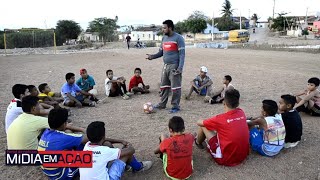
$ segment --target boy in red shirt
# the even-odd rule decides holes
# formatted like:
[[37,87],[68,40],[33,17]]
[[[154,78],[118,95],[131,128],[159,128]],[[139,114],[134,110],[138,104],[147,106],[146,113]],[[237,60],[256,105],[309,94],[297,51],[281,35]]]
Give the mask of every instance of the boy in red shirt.
[[206,143],[209,151],[215,161],[220,165],[230,166],[234,166],[239,164],[244,161],[249,153],[249,139],[248,128],[245,114],[242,109],[238,108],[240,95],[239,91],[235,89],[225,91],[224,105],[225,113],[217,115],[211,118],[201,121],[203,120],[197,122],[197,125],[200,126],[197,137],[195,141],[196,145],[200,148],[204,148],[202,144],[207,138]]
[[[135,94],[139,92],[142,94],[148,93],[150,92],[149,90],[150,86],[144,84],[142,79],[141,74],[142,73],[140,68],[135,68],[134,72],[134,76],[130,79],[129,88],[129,92],[133,91],[134,95]],[[142,85],[142,87],[139,87],[140,82]]]
[[170,138],[166,135],[162,134],[160,138],[160,146],[155,150],[155,154],[160,154],[160,158],[163,153],[163,158],[164,171],[167,176],[171,179],[188,179],[191,175],[193,171],[192,158],[192,150],[194,138],[193,134],[188,133],[184,133],[185,128],[184,121],[181,117],[177,116],[173,116],[169,121],[169,125]]

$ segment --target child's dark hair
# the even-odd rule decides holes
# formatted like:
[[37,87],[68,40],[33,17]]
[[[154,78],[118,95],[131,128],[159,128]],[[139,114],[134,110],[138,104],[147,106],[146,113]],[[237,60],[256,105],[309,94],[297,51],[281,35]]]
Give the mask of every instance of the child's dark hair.
[[65,75],[65,79],[68,80],[75,76],[75,74],[70,72]]
[[293,108],[296,103],[296,97],[289,94],[285,94],[287,95],[283,95],[280,97],[284,100],[285,104],[290,105],[291,105],[291,108]]
[[262,107],[265,112],[266,112],[268,116],[275,116],[276,113],[277,115],[278,110],[278,106],[276,102],[272,100],[263,100],[262,103],[263,104]]
[[137,71],[141,72],[139,73],[141,74],[142,73],[141,68],[135,68],[134,73]]
[[45,89],[45,87],[49,84],[45,83],[43,83],[39,85],[38,88],[41,93],[43,93]]
[[15,98],[20,99],[20,95],[23,94],[24,96],[26,89],[28,89],[27,85],[21,84],[15,84],[12,88],[12,94],[13,94]]
[[228,107],[233,109],[238,107],[239,105],[240,94],[238,90],[234,89],[230,89],[225,92],[225,96],[224,100],[227,106]]
[[33,85],[28,85],[29,92],[33,91],[31,90],[35,88],[37,88]]
[[113,72],[114,71],[110,69],[106,71],[106,75],[108,75],[109,72]]
[[184,124],[184,120],[179,116],[174,116],[169,120],[169,124],[168,125],[170,129],[172,129],[173,132],[184,132],[185,128]]
[[21,104],[23,112],[28,113],[30,113],[33,107],[34,107],[38,104],[39,98],[35,96],[29,96],[31,95],[27,96],[26,96],[22,98],[22,102]]
[[54,109],[49,112],[48,119],[48,123],[51,129],[57,129],[62,126],[66,121],[67,123],[68,115],[68,110],[63,108],[57,108],[59,109]]
[[174,24],[172,20],[166,20],[162,23],[165,24],[168,26],[169,29],[171,27],[173,31],[174,29]]
[[230,82],[232,81],[232,77],[229,75],[225,75],[225,79]]
[[86,131],[87,135],[88,138],[90,142],[95,143],[97,143],[102,140],[105,135],[105,123],[100,121],[97,121],[90,123],[88,126]]
[[315,77],[313,77],[309,79],[308,82],[308,83],[312,83],[316,85],[314,86],[319,86],[320,82],[319,78]]

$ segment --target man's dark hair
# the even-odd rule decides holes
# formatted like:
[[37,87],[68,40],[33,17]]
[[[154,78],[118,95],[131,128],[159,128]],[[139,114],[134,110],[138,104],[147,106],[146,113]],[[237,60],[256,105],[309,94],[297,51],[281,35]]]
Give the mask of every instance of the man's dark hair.
[[60,109],[54,109],[49,112],[48,119],[48,123],[51,129],[57,129],[62,126],[66,121],[67,123],[68,115],[68,110],[63,108],[58,108]]
[[65,75],[66,80],[68,80],[75,76],[75,74],[70,72]]
[[106,71],[106,75],[108,75],[109,72],[113,72],[114,71],[110,69]]
[[285,104],[290,105],[291,105],[291,109],[292,108],[295,106],[296,102],[296,97],[289,94],[285,94],[287,95],[283,95],[280,97],[284,100]]
[[225,78],[227,80],[230,82],[232,81],[232,77],[230,75],[226,75]]
[[139,71],[141,75],[141,72],[142,74],[141,68],[135,68],[134,72]]
[[27,85],[21,84],[15,84],[12,88],[12,94],[13,94],[15,98],[20,99],[20,95],[23,94],[24,96],[26,89],[28,89]]
[[263,110],[267,113],[268,116],[275,116],[275,115],[278,111],[278,106],[276,102],[272,100],[263,100],[262,103],[263,105],[262,106]]
[[308,83],[312,83],[316,85],[314,86],[319,86],[320,82],[319,78],[315,77],[313,77],[309,79],[308,82]]
[[22,98],[22,108],[23,112],[28,113],[30,113],[33,107],[35,107],[38,103],[39,98],[35,96],[29,96],[31,95],[27,96],[26,96]]
[[238,90],[234,89],[230,89],[225,92],[225,96],[224,100],[227,106],[228,107],[232,109],[237,108],[239,105],[240,94]]
[[49,84],[45,83],[43,83],[39,85],[38,88],[41,93],[43,93],[45,89],[45,87]]
[[97,143],[102,140],[105,135],[105,123],[100,121],[97,121],[90,123],[88,126],[86,131],[87,135],[88,138],[90,142],[95,143]]
[[29,92],[31,93],[31,91],[35,88],[37,88],[33,85],[28,85]]
[[174,29],[174,24],[172,20],[166,20],[162,23],[165,24],[168,26],[169,29],[171,27],[173,31]]
[[184,124],[184,120],[179,116],[174,116],[169,120],[169,124],[168,125],[170,129],[172,129],[173,132],[184,132],[185,128]]

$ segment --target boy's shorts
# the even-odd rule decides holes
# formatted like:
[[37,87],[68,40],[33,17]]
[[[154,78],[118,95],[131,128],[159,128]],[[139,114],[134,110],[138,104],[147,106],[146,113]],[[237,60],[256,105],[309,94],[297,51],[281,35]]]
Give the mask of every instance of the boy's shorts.
[[250,137],[250,139],[249,139],[252,150],[253,150],[259,153],[260,155],[267,156],[263,151],[262,149],[262,145],[264,144],[263,136],[264,132],[264,130],[259,130],[256,128],[252,128],[254,129],[251,129],[249,133]]
[[[163,153],[163,159],[162,157],[164,171],[167,177],[172,180],[179,180],[179,179],[172,177],[168,174],[166,168],[167,170],[167,154],[165,153]],[[192,169],[193,167],[193,161],[191,163],[192,165]],[[189,177],[185,178],[186,179],[190,178],[191,174]]]
[[[200,92],[194,87],[193,86],[193,90],[198,94],[202,96],[205,96],[207,92],[207,88],[203,88]],[[196,86],[199,88],[199,85]]]
[[313,104],[315,105],[310,109],[310,114],[313,116],[320,116],[320,108],[317,104]]
[[109,169],[108,168],[109,179],[112,180],[117,180],[121,179],[121,177],[125,169],[126,165],[126,163],[121,160],[117,159],[113,161]]
[[209,138],[209,141],[206,141],[207,147],[209,152],[212,156],[214,159],[215,160],[221,159],[222,157],[222,155],[219,142],[217,138],[217,136],[213,136],[210,140]]
[[[83,95],[79,95],[75,97],[78,101],[83,102],[84,100],[84,99]],[[67,104],[72,100],[68,97],[65,97],[64,100],[65,101],[62,103]]]

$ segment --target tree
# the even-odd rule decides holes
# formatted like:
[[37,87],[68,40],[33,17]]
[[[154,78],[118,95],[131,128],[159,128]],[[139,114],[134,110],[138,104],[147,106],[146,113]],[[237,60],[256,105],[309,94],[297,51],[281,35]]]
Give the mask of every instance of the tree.
[[59,20],[57,23],[56,28],[57,40],[58,44],[62,44],[62,42],[65,42],[71,39],[77,39],[79,34],[80,34],[82,30],[81,29],[80,25],[74,21],[70,20]]
[[186,22],[184,21],[180,21],[176,23],[175,26],[175,32],[179,33],[180,34],[188,32]]
[[96,18],[92,21],[89,23],[89,27],[87,30],[87,31],[92,32],[98,32],[101,39],[102,37],[104,44],[105,45],[107,41],[111,42],[112,41],[116,38],[115,35],[115,31],[118,27],[117,24],[118,18],[117,16],[113,19],[105,17],[97,18]]
[[256,13],[254,13],[251,18],[252,21],[253,19],[253,26],[255,29],[257,21],[259,19]]
[[281,13],[283,14],[278,14],[278,17],[273,20],[273,24],[271,26],[272,29],[275,29],[279,31],[282,31],[288,28],[294,23],[292,18],[290,17],[285,17],[283,16],[287,13]]
[[225,0],[225,1],[222,6],[223,9],[220,11],[222,11],[221,15],[222,13],[223,17],[231,17],[232,15],[233,9],[231,9],[231,4],[229,0]]
[[225,2],[223,3],[221,12],[222,16],[221,18],[217,19],[217,26],[219,30],[223,31],[227,31],[240,28],[239,27],[239,25],[232,21],[232,14],[233,10],[231,4],[229,0],[225,0]]
[[194,13],[190,15],[186,21],[185,22],[186,26],[186,30],[189,32],[193,33],[195,38],[195,34],[198,33],[202,32],[203,30],[207,28],[207,24],[206,20],[208,19],[206,17],[202,12],[198,11],[194,11]]

